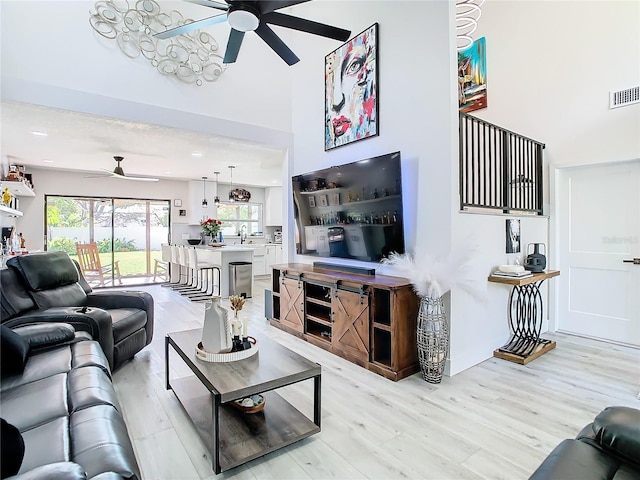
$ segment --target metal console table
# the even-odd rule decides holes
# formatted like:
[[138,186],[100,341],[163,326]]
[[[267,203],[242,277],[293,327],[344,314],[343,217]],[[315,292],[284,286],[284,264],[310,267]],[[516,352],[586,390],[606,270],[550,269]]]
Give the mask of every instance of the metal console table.
[[540,287],[544,280],[561,275],[559,271],[552,270],[538,273],[526,278],[509,278],[494,276],[489,276],[488,281],[496,283],[511,285],[512,289],[509,298],[508,319],[512,334],[510,340],[503,346],[494,351],[494,357],[500,358],[522,364],[526,364],[557,346],[555,341],[545,339],[540,337],[543,317],[543,305]]

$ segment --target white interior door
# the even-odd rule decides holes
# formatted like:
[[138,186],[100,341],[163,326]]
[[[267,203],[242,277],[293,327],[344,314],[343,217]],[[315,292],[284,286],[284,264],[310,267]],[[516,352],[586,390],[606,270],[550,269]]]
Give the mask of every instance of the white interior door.
[[626,163],[572,168],[561,170],[558,185],[559,211],[560,277],[558,330],[640,346],[640,265],[623,261],[640,257],[640,161]]

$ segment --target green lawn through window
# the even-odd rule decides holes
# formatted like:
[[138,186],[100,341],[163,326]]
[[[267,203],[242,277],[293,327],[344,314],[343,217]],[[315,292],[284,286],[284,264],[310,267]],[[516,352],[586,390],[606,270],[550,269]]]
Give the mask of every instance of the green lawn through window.
[[[146,251],[132,251],[128,252],[115,252],[115,258],[118,262],[120,273],[123,276],[143,276],[147,274],[146,261]],[[150,265],[150,273],[153,274],[154,264],[155,264],[154,259],[161,259],[162,256],[161,251],[151,251],[150,256],[151,260]],[[111,253],[109,252],[99,254],[100,260],[103,266],[111,264]],[[77,255],[70,255],[71,258],[77,260]]]

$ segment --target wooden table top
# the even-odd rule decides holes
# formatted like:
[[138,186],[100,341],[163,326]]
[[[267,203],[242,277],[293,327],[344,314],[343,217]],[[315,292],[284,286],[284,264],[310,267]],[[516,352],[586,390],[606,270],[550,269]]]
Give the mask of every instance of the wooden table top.
[[532,276],[521,278],[511,278],[499,276],[495,276],[491,275],[487,278],[489,282],[499,283],[518,286],[522,286],[528,284],[541,281],[550,278],[555,277],[560,275],[560,271],[554,270],[549,270],[539,273],[533,273]]
[[220,393],[222,403],[231,400],[274,389],[285,385],[313,377],[321,373],[321,366],[296,353],[268,338],[260,335],[255,335],[259,349],[257,353],[246,359],[232,362],[222,363],[206,362],[197,358],[195,352],[197,344],[201,341],[202,329],[193,329],[184,331],[169,333],[168,337],[186,357],[185,361],[200,380],[210,391]]

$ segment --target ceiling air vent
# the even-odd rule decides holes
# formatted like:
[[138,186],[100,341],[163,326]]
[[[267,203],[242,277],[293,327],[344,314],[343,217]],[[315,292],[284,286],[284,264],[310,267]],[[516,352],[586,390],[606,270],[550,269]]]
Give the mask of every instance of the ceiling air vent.
[[611,109],[633,104],[640,103],[640,86],[634,86],[626,89],[610,92],[610,107]]

